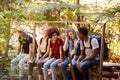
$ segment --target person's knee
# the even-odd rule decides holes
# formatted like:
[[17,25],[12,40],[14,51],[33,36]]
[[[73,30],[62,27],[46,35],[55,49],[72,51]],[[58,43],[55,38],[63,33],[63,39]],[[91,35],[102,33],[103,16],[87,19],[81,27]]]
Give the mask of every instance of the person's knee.
[[17,63],[16,60],[17,59],[15,59],[11,60],[11,62],[12,64]]
[[24,66],[25,62],[26,61],[20,60],[19,63],[20,66]]
[[80,68],[83,70],[87,69],[87,66],[84,64],[80,64]]
[[61,66],[62,69],[66,68],[66,65],[62,63]]
[[44,68],[48,68],[48,64],[44,64],[43,66]]
[[52,63],[50,66],[51,69],[54,69],[55,67],[54,63],[53,65]]
[[39,63],[37,64],[39,68],[40,67],[42,66],[42,63]]
[[73,62],[72,67],[76,68],[76,63],[74,63]]

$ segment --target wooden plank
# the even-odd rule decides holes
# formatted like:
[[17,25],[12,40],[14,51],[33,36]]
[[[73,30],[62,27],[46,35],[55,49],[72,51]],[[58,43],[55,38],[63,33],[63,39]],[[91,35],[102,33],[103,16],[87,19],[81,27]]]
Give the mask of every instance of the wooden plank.
[[103,65],[104,69],[106,67],[120,67],[120,64],[118,63],[106,62],[104,62]]
[[[61,23],[66,24],[67,21],[38,21],[26,20],[26,22],[31,23],[37,23],[35,24],[40,23],[51,23],[56,24],[54,23],[59,24]],[[68,21],[68,23],[81,24],[86,24],[99,25],[104,25],[104,23],[95,23],[85,22],[73,21]],[[15,22],[17,21],[12,21]]]

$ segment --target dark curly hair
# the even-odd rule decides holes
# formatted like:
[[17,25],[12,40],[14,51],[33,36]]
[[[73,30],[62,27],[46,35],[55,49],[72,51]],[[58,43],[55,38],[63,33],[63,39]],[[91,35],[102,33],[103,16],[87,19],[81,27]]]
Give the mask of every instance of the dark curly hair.
[[60,32],[59,34],[59,31],[57,27],[50,27],[48,33],[49,38],[52,38],[52,36],[55,32],[59,37]]

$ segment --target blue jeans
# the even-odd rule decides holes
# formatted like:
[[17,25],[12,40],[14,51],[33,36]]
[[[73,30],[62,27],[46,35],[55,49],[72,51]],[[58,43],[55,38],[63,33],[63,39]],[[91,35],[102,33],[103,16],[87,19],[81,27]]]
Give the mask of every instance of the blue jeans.
[[[66,58],[61,64],[61,69],[64,80],[69,80],[67,70],[66,72],[66,68],[70,62],[68,58]],[[76,62],[73,58],[72,63],[73,68],[77,67],[76,66]]]
[[52,73],[52,80],[56,80],[56,71],[55,67],[60,63],[60,59],[51,58],[51,59],[47,61],[44,65],[44,80],[48,80],[48,67],[50,66]]
[[80,62],[80,67],[82,70],[85,80],[89,80],[89,75],[88,68],[92,67],[93,66],[97,66],[99,63],[100,62],[94,59],[92,60],[85,61],[81,63]]
[[[14,76],[16,73],[15,71],[18,67],[17,67],[17,64],[18,64],[18,66],[19,66],[20,70],[19,70],[19,77],[23,77],[24,76],[24,67],[26,63],[28,60],[29,59],[29,55],[28,54],[20,53],[19,55],[17,55],[18,56],[11,61],[11,71],[12,73],[11,73],[12,76]],[[18,63],[19,63],[19,64]]]

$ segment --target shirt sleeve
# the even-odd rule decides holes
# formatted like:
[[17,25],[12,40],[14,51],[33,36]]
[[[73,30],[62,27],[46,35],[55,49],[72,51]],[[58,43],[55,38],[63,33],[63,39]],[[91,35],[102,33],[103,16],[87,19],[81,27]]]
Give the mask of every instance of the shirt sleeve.
[[60,41],[60,46],[63,46],[63,42],[61,38]]
[[97,39],[95,38],[93,38],[91,42],[92,48],[93,49],[99,48],[99,44]]

